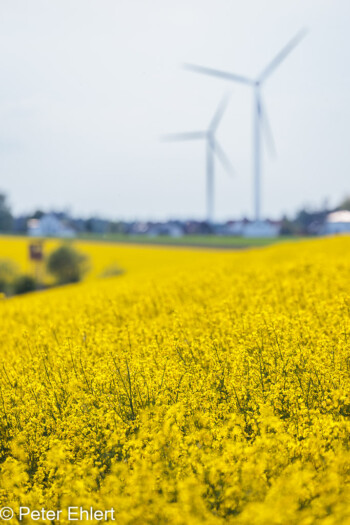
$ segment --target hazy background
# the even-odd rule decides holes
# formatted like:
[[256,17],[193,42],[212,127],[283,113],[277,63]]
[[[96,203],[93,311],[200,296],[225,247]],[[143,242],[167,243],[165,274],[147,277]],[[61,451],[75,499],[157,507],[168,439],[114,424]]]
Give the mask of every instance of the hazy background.
[[215,219],[252,215],[251,134],[252,112],[252,94],[251,89],[181,70],[182,62],[190,62],[251,76],[257,75],[281,48],[301,27],[308,26],[310,33],[266,83],[264,94],[277,146],[277,157],[272,160],[264,150],[263,191],[263,216],[277,217],[282,213],[294,213],[301,205],[319,206],[328,198],[331,206],[349,193],[350,151],[349,144],[350,94],[350,4],[348,0],[214,0],[178,0],[174,3],[157,0],[0,0],[0,189],[6,192],[16,213],[29,211],[39,207],[45,210],[68,207],[75,215],[95,213],[112,218],[130,219],[202,218],[205,212],[205,151],[203,143],[163,144],[158,139],[162,133],[202,129],[206,127],[222,95],[232,88],[232,100],[218,136],[237,171],[233,180],[219,166],[216,175]]

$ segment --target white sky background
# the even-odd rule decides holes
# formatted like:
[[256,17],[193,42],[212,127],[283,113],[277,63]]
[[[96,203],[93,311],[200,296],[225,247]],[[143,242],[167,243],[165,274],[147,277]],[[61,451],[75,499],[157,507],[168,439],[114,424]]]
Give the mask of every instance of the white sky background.
[[263,216],[277,217],[282,213],[293,214],[302,206],[318,207],[328,198],[331,206],[350,193],[350,30],[350,1],[343,0],[176,0],[0,0],[0,189],[8,193],[14,211],[18,213],[35,209],[68,208],[75,214],[88,215],[94,213],[112,218],[134,219],[203,218],[205,213],[205,143],[160,143],[159,138],[163,133],[188,131],[206,128],[223,94],[232,88],[232,99],[217,136],[236,168],[235,178],[229,178],[218,164],[215,181],[215,219],[223,219],[253,214],[252,161],[252,92],[249,88],[182,70],[181,63],[189,62],[251,76],[257,75],[297,31],[306,25],[310,33],[265,84],[264,95],[277,147],[277,157],[272,160],[265,148],[263,163]]

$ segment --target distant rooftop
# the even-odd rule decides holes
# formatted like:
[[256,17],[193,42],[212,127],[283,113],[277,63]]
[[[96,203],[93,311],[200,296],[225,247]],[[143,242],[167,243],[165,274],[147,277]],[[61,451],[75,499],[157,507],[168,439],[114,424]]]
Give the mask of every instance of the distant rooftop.
[[330,213],[327,216],[327,223],[350,223],[350,211],[342,210],[344,211],[338,211]]

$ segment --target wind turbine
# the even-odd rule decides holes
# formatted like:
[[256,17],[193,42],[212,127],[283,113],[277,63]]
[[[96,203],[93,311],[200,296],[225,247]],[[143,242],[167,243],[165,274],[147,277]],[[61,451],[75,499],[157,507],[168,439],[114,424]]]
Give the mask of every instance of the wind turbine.
[[221,101],[214,114],[207,129],[203,131],[196,131],[190,132],[164,135],[162,138],[163,141],[181,141],[202,140],[206,140],[206,184],[207,216],[207,220],[209,224],[213,222],[214,200],[214,161],[215,155],[229,175],[233,174],[233,168],[226,154],[216,139],[216,132],[229,102],[229,95],[226,95]]
[[270,148],[274,151],[274,142],[266,111],[263,103],[261,90],[264,83],[267,79],[305,36],[307,32],[304,28],[287,44],[263,70],[258,77],[254,79],[232,73],[186,63],[184,68],[199,73],[218,77],[227,80],[247,85],[253,88],[254,100],[254,112],[253,145],[254,159],[253,166],[254,194],[254,201],[255,219],[258,223],[261,219],[261,133],[264,128],[266,138],[269,143]]

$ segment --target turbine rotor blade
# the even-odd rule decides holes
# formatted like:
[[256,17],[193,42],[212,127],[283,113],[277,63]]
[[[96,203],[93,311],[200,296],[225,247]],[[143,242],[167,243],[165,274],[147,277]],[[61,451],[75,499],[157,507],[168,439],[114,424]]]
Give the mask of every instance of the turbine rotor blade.
[[220,161],[225,170],[230,176],[234,175],[234,171],[235,171],[228,157],[222,148],[216,140],[212,140],[211,142],[210,140],[210,145],[214,153]]
[[227,80],[236,82],[250,85],[254,85],[254,81],[252,79],[231,73],[210,68],[195,65],[191,64],[184,64],[183,67],[188,70],[199,73],[218,77],[223,78]]
[[261,84],[267,77],[271,75],[272,73],[280,64],[291,52],[300,42],[306,35],[308,31],[305,28],[298,32],[296,36],[284,47],[282,49],[268,65],[262,72],[258,78],[258,80]]
[[213,132],[215,132],[220,123],[228,104],[231,94],[229,93],[224,96],[219,105],[210,124],[209,129]]
[[267,146],[269,148],[271,156],[276,156],[276,152],[275,141],[273,135],[272,130],[265,106],[262,97],[261,92],[258,95],[258,108],[259,114],[260,124],[263,130],[264,135]]
[[161,140],[165,142],[172,141],[181,141],[196,140],[205,139],[207,136],[207,132],[203,131],[197,131],[193,132],[181,133],[162,135]]

